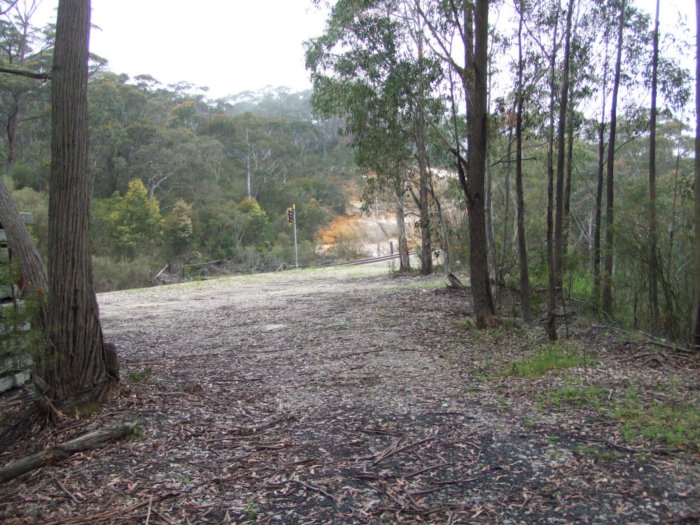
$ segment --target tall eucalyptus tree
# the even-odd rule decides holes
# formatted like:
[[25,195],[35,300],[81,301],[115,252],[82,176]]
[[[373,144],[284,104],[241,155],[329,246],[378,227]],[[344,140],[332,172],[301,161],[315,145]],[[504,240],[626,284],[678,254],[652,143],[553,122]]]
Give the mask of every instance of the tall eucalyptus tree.
[[87,95],[90,18],[90,0],[59,0],[55,48],[52,72],[52,154],[49,209],[49,268],[48,315],[50,343],[47,354],[40,361],[34,381],[53,406],[72,408],[101,399],[111,390],[118,379],[118,370],[114,351],[104,344],[96,298],[93,288],[93,277],[88,238],[88,226],[90,210],[90,179],[88,175],[88,102]]
[[[489,278],[486,222],[485,185],[487,150],[488,120],[487,102],[488,85],[489,0],[468,0],[433,3],[414,0],[417,10],[423,18],[430,33],[431,50],[459,76],[465,95],[467,130],[466,159],[462,154],[461,138],[456,136],[454,150],[461,184],[467,204],[469,223],[469,258],[471,287],[477,326],[481,328],[495,326],[497,322]],[[458,62],[456,58],[457,52],[452,45],[455,39],[459,40],[462,60]]]
[[602,283],[602,312],[610,318],[613,314],[613,297],[612,288],[613,284],[614,230],[614,169],[617,121],[617,112],[618,96],[621,79],[626,7],[626,0],[622,0],[619,9],[619,18],[617,34],[617,46],[610,114],[610,128],[607,149],[606,194],[606,223],[604,269]]
[[695,251],[694,257],[695,269],[695,296],[692,327],[693,326],[692,340],[696,351],[700,351],[700,228],[697,227],[700,222],[700,80],[700,37],[700,0],[696,0],[696,74],[695,97],[696,121],[695,150],[694,182],[695,188],[694,196],[695,204],[694,208],[695,222],[695,241],[694,245]]

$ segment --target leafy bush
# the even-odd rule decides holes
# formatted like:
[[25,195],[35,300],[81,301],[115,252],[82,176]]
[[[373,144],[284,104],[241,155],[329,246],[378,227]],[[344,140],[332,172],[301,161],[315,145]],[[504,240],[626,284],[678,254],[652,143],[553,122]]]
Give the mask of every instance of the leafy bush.
[[93,207],[93,218],[94,226],[93,239],[99,255],[110,255],[115,258],[133,259],[143,252],[150,252],[160,244],[163,225],[159,204],[157,199],[149,197],[147,189],[139,178],[129,182],[128,190],[124,196],[117,194],[106,200],[96,201]]
[[139,255],[130,260],[116,260],[106,256],[93,256],[94,287],[96,292],[111,291],[152,286],[154,277],[160,269],[157,262],[145,255]]
[[[31,322],[35,317],[39,307],[39,302],[43,298],[38,296],[24,297],[21,303],[4,303],[0,309],[0,368],[5,369],[21,369],[27,367],[40,348],[41,334],[38,330],[32,329]],[[0,261],[0,287],[6,289],[16,282],[18,274],[16,268],[4,261]]]

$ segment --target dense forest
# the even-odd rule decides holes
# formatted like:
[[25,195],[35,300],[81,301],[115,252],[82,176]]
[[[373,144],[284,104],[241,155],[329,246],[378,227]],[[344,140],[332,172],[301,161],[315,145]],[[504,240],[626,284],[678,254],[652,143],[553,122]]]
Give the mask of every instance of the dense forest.
[[[659,31],[659,14],[651,16],[632,1],[612,1],[418,2],[399,0],[361,2],[335,1],[324,35],[310,42],[306,58],[314,83],[313,104],[322,115],[343,114],[361,167],[377,174],[375,186],[394,197],[399,211],[405,201],[416,205],[420,218],[423,256],[431,245],[451,254],[446,260],[469,262],[477,325],[494,325],[492,289],[510,288],[520,294],[520,316],[530,320],[546,308],[546,327],[551,340],[557,337],[557,322],[571,300],[610,320],[686,341],[693,301],[694,213],[693,202],[694,130],[691,123],[694,82],[688,67],[689,32],[682,17],[664,21],[676,27],[673,35]],[[466,209],[457,222],[448,211],[455,206]],[[431,272],[431,259],[422,257],[422,270]],[[439,174],[458,172],[442,184]]]
[[[392,211],[397,224],[401,271],[416,266],[408,251],[417,250],[421,272],[470,270],[478,325],[494,324],[498,291],[510,288],[520,295],[518,315],[529,321],[546,309],[549,336],[556,339],[556,320],[572,301],[611,320],[679,340],[688,339],[693,301],[694,213],[694,132],[690,123],[694,83],[686,62],[689,34],[683,20],[671,21],[677,34],[659,32],[658,20],[627,0],[595,1],[436,2],[340,0],[331,7],[325,33],[307,43],[307,64],[314,91],[296,93],[280,88],[212,100],[188,83],[164,86],[147,74],[133,78],[109,70],[107,58],[91,56],[89,74],[90,175],[92,192],[90,237],[97,290],[150,285],[161,270],[185,275],[193,265],[223,259],[232,271],[282,270],[294,262],[294,245],[286,209],[296,204],[300,265],[319,264],[318,233],[334,219],[347,213],[349,201],[363,195],[366,210],[381,206]],[[10,4],[1,21],[0,85],[4,179],[20,209],[34,213],[33,236],[41,254],[46,254],[50,150],[49,72],[56,26],[37,28],[32,24],[33,2]],[[417,226],[418,238],[407,235],[407,222]]]

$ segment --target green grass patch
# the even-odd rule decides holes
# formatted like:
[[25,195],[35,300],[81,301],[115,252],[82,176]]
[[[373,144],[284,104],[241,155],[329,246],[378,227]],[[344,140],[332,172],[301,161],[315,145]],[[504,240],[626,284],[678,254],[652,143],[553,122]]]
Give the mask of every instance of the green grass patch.
[[596,461],[608,462],[617,460],[621,455],[617,452],[613,451],[597,446],[585,444],[578,444],[573,450],[574,453],[582,456],[590,457]]
[[129,373],[128,378],[131,382],[136,383],[143,381],[152,375],[152,369],[149,367],[147,367],[142,370]]
[[550,371],[594,364],[593,360],[584,356],[579,349],[577,345],[572,342],[556,342],[541,346],[534,354],[516,361],[511,364],[510,368],[502,373],[506,376],[512,376],[524,378],[530,378],[543,376]]
[[476,329],[476,324],[474,319],[470,317],[464,317],[453,323],[453,327],[457,330],[464,331],[469,332],[467,331],[472,331]]
[[592,407],[599,409],[601,405],[601,401],[605,398],[606,394],[605,390],[595,385],[583,386],[572,385],[566,386],[559,390],[545,395],[545,400],[551,405],[558,407],[565,405],[580,407]]
[[686,448],[700,451],[700,409],[695,405],[681,401],[671,402],[654,401],[650,404],[645,404],[640,398],[636,390],[632,388],[628,391],[627,395],[613,411],[613,416],[622,422],[622,430],[624,438],[629,441],[642,440],[650,441],[671,448]]

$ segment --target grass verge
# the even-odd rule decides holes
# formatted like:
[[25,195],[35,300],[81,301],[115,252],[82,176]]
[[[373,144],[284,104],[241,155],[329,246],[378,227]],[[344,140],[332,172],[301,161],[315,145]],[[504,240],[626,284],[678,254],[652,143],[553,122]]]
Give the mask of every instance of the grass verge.
[[503,376],[511,376],[525,378],[532,378],[542,376],[551,371],[581,366],[595,365],[595,361],[583,355],[578,346],[572,342],[556,342],[543,345],[533,354],[513,362],[509,368],[502,373]]

